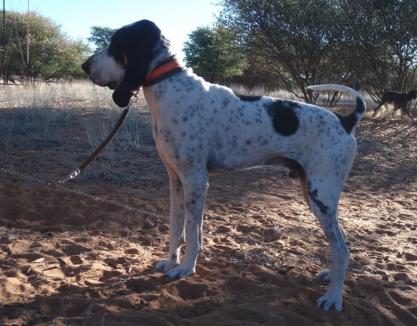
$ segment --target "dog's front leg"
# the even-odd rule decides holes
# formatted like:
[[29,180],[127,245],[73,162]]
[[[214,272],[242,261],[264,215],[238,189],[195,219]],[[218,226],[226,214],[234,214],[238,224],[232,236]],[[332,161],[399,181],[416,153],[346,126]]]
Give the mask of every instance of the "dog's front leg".
[[167,272],[180,263],[180,250],[184,240],[184,225],[185,211],[184,192],[181,180],[179,178],[174,172],[168,168],[170,195],[170,204],[169,227],[170,234],[169,247],[169,254],[167,258],[159,261],[155,267],[156,270],[163,272]]
[[185,231],[186,249],[184,258],[179,265],[171,269],[167,274],[170,277],[184,277],[195,273],[196,259],[202,248],[202,226],[203,214],[206,197],[208,186],[208,177],[207,172],[198,171],[194,173],[187,173],[182,179],[182,183],[184,188],[185,204]]

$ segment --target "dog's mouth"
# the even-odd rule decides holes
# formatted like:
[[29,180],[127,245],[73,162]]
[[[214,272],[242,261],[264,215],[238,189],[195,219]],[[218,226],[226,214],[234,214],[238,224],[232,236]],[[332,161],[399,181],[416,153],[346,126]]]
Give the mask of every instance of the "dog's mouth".
[[90,80],[95,84],[101,87],[107,87],[112,90],[116,89],[116,88],[118,85],[119,84],[115,81],[108,82],[104,82],[99,80],[93,76],[90,75]]

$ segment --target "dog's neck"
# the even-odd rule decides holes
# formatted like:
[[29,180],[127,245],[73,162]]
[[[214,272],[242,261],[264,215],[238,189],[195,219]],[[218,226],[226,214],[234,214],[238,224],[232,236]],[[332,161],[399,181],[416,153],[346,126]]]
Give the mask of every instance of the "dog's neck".
[[157,83],[183,70],[184,69],[178,61],[175,56],[171,56],[166,60],[162,62],[149,73],[148,74],[143,85],[144,87],[152,85]]
[[[147,85],[146,84],[147,80],[143,86],[143,91],[148,108],[150,111],[152,116],[154,137],[156,135],[155,130],[159,129],[158,128],[158,123],[160,112],[164,107],[168,107],[167,102],[171,101],[170,97],[166,98],[163,91],[162,93],[159,91],[162,84],[166,78],[161,79],[163,80]],[[176,61],[178,63],[175,59],[174,54],[165,38],[162,37],[161,39],[154,48],[154,56],[149,66],[148,77],[153,75],[152,72],[159,69],[164,63],[172,61]],[[176,66],[181,68],[181,65]],[[175,66],[170,68],[175,69]]]
[[[161,93],[159,90],[161,85],[164,81],[143,87],[143,92],[150,111],[152,115],[152,117],[154,128],[156,128],[159,114],[162,107],[169,106],[167,103],[172,100],[170,96],[166,97],[164,96],[164,92]],[[153,51],[154,55],[153,59],[150,64],[149,69],[148,75],[152,73],[156,69],[161,66],[161,64],[170,60],[175,55],[171,48],[168,40],[161,35],[161,38],[155,46]]]
[[176,53],[173,53],[171,48],[170,43],[164,36],[161,36],[161,38],[158,42],[154,48],[153,53],[153,59],[150,64],[149,67],[149,72],[151,72],[152,71],[162,63],[166,61]]

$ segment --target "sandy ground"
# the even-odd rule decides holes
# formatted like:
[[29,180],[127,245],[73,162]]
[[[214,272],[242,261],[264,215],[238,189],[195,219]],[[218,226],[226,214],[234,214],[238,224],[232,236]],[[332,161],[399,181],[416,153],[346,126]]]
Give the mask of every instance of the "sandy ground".
[[[205,217],[204,238],[204,251],[198,261],[197,274],[186,279],[172,280],[153,270],[153,266],[167,252],[169,195],[167,174],[154,151],[140,151],[133,160],[126,150],[113,151],[111,173],[99,174],[100,160],[88,168],[90,172],[68,185],[69,190],[55,189],[41,180],[57,180],[69,172],[92,150],[86,143],[84,115],[77,112],[68,113],[62,123],[51,126],[47,133],[57,135],[44,141],[33,136],[24,119],[20,121],[23,127],[11,131],[4,127],[18,109],[0,110],[3,128],[0,132],[0,167],[5,170],[0,171],[0,325],[324,325],[417,325],[417,126],[406,120],[365,120],[358,127],[359,152],[340,203],[340,220],[346,232],[352,254],[344,292],[344,309],[341,313],[323,311],[315,307],[315,300],[326,290],[326,285],[315,278],[316,273],[329,264],[329,249],[318,223],[305,205],[298,183],[289,178],[286,168],[271,166],[212,177]],[[18,171],[24,175],[14,175],[9,171]]]

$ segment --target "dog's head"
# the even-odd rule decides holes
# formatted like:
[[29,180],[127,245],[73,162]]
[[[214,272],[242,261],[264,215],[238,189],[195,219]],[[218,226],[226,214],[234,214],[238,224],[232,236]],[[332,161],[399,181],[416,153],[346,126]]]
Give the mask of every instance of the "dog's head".
[[417,98],[417,90],[411,90],[413,91],[409,91],[411,92],[409,93],[411,98],[413,99]]
[[116,31],[112,36],[109,46],[104,49],[100,52],[92,56],[82,65],[82,69],[88,74],[93,82],[100,86],[106,86],[114,90],[113,95],[113,99],[116,104],[121,107],[127,106],[132,95],[135,90],[142,86],[150,69],[151,63],[155,54],[154,49],[162,38],[160,29],[153,22],[146,20],[142,20],[123,27]]

